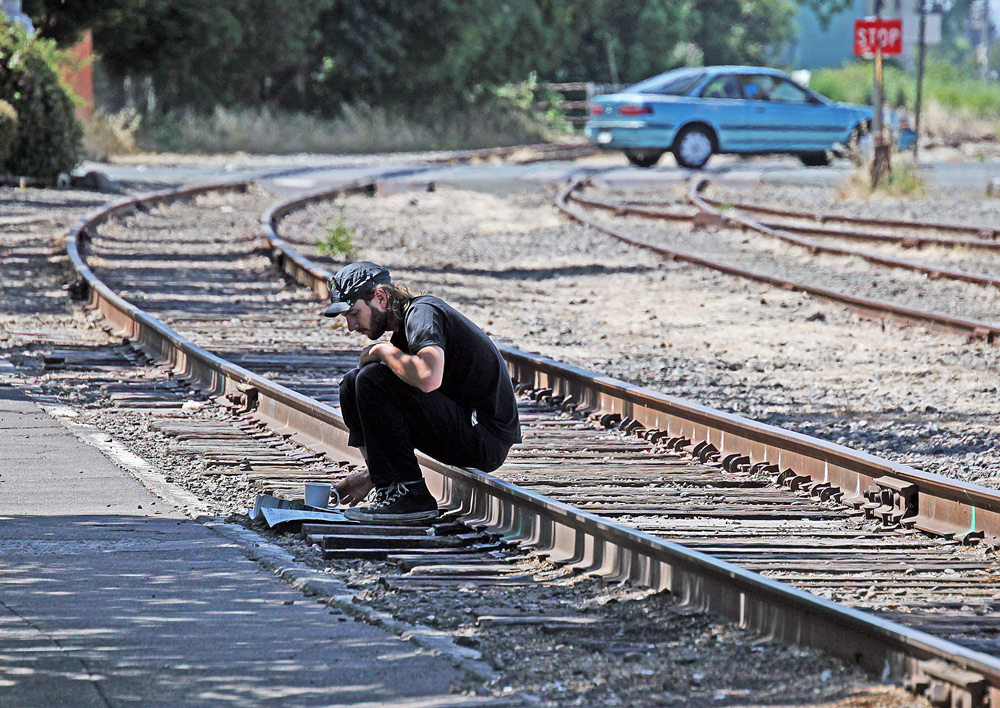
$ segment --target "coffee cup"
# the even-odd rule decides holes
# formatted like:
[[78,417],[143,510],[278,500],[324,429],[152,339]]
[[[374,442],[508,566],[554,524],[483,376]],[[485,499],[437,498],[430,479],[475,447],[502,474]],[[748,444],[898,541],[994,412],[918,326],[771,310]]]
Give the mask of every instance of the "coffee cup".
[[331,485],[324,483],[305,483],[305,505],[313,507],[328,508],[331,489]]

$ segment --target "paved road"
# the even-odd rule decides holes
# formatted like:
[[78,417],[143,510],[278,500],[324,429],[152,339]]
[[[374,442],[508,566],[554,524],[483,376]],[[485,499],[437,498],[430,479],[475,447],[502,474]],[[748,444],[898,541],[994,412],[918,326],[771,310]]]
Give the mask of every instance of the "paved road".
[[[526,165],[487,164],[454,166],[438,166],[420,162],[418,155],[382,155],[377,157],[316,155],[210,158],[200,161],[184,158],[169,166],[160,157],[147,164],[115,165],[85,163],[77,173],[99,170],[113,180],[138,188],[242,178],[260,179],[271,189],[282,194],[315,189],[349,179],[369,178],[388,172],[401,173],[422,170],[417,181],[502,192],[529,183],[560,184],[579,171],[591,172],[595,181],[610,188],[654,188],[688,179],[693,172],[676,167],[669,155],[658,166],[645,170],[629,166],[621,155],[610,153],[571,162],[545,162]],[[805,168],[792,158],[782,156],[744,159],[717,155],[703,171],[716,180],[736,186],[751,186],[762,183],[789,185],[815,185],[835,188],[845,183],[856,168],[846,160],[837,160],[831,167]],[[959,193],[984,197],[990,180],[1000,179],[1000,158],[973,159],[957,157],[955,151],[924,152],[919,169],[929,193]]]

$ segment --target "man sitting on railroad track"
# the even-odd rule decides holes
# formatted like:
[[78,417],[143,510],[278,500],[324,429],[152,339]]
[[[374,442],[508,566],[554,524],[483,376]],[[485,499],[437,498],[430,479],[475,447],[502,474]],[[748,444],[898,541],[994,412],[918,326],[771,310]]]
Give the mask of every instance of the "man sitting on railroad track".
[[[393,284],[389,270],[372,262],[357,262],[346,266],[329,280],[331,303],[324,314],[329,317],[344,316],[349,330],[376,340],[389,331],[392,338],[367,345],[361,352],[358,367],[347,374],[340,385],[341,412],[349,430],[349,444],[360,449],[367,463],[367,471],[354,473],[336,487],[342,501],[352,506],[344,515],[354,521],[402,523],[435,519],[438,505],[425,484],[414,451],[419,450],[444,463],[491,472],[503,463],[512,444],[522,440],[514,391],[507,368],[496,346],[480,328],[436,296],[412,296],[404,285]],[[366,496],[366,504],[355,507]]]

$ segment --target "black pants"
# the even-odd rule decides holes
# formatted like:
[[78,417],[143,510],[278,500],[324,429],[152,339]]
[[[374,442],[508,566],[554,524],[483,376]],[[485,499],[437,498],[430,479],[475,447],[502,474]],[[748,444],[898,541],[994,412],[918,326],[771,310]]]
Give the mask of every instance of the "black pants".
[[414,451],[418,450],[446,464],[474,468],[487,472],[497,469],[505,460],[511,444],[497,437],[480,424],[472,425],[471,413],[440,392],[425,393],[401,380],[384,364],[372,363],[348,373],[340,384],[340,401],[343,417],[350,430],[349,445],[365,448],[370,477],[376,487],[384,487],[396,482],[416,481],[422,477]]

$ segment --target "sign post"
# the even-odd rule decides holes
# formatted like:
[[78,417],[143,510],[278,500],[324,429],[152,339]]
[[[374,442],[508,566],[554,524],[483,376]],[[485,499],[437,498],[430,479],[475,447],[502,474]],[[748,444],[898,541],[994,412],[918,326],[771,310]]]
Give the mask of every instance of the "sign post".
[[918,161],[919,145],[921,134],[922,88],[925,65],[926,41],[926,24],[927,17],[926,0],[919,0],[919,18],[918,49],[919,53],[917,73],[916,101],[915,106],[915,127],[916,137],[913,149],[913,158],[915,165]]
[[854,51],[856,56],[874,57],[874,74],[873,115],[871,129],[874,141],[874,155],[871,180],[873,189],[891,173],[890,152],[892,142],[885,139],[882,116],[883,108],[883,55],[899,55],[902,51],[902,19],[883,20],[877,17],[873,19],[855,20]]

